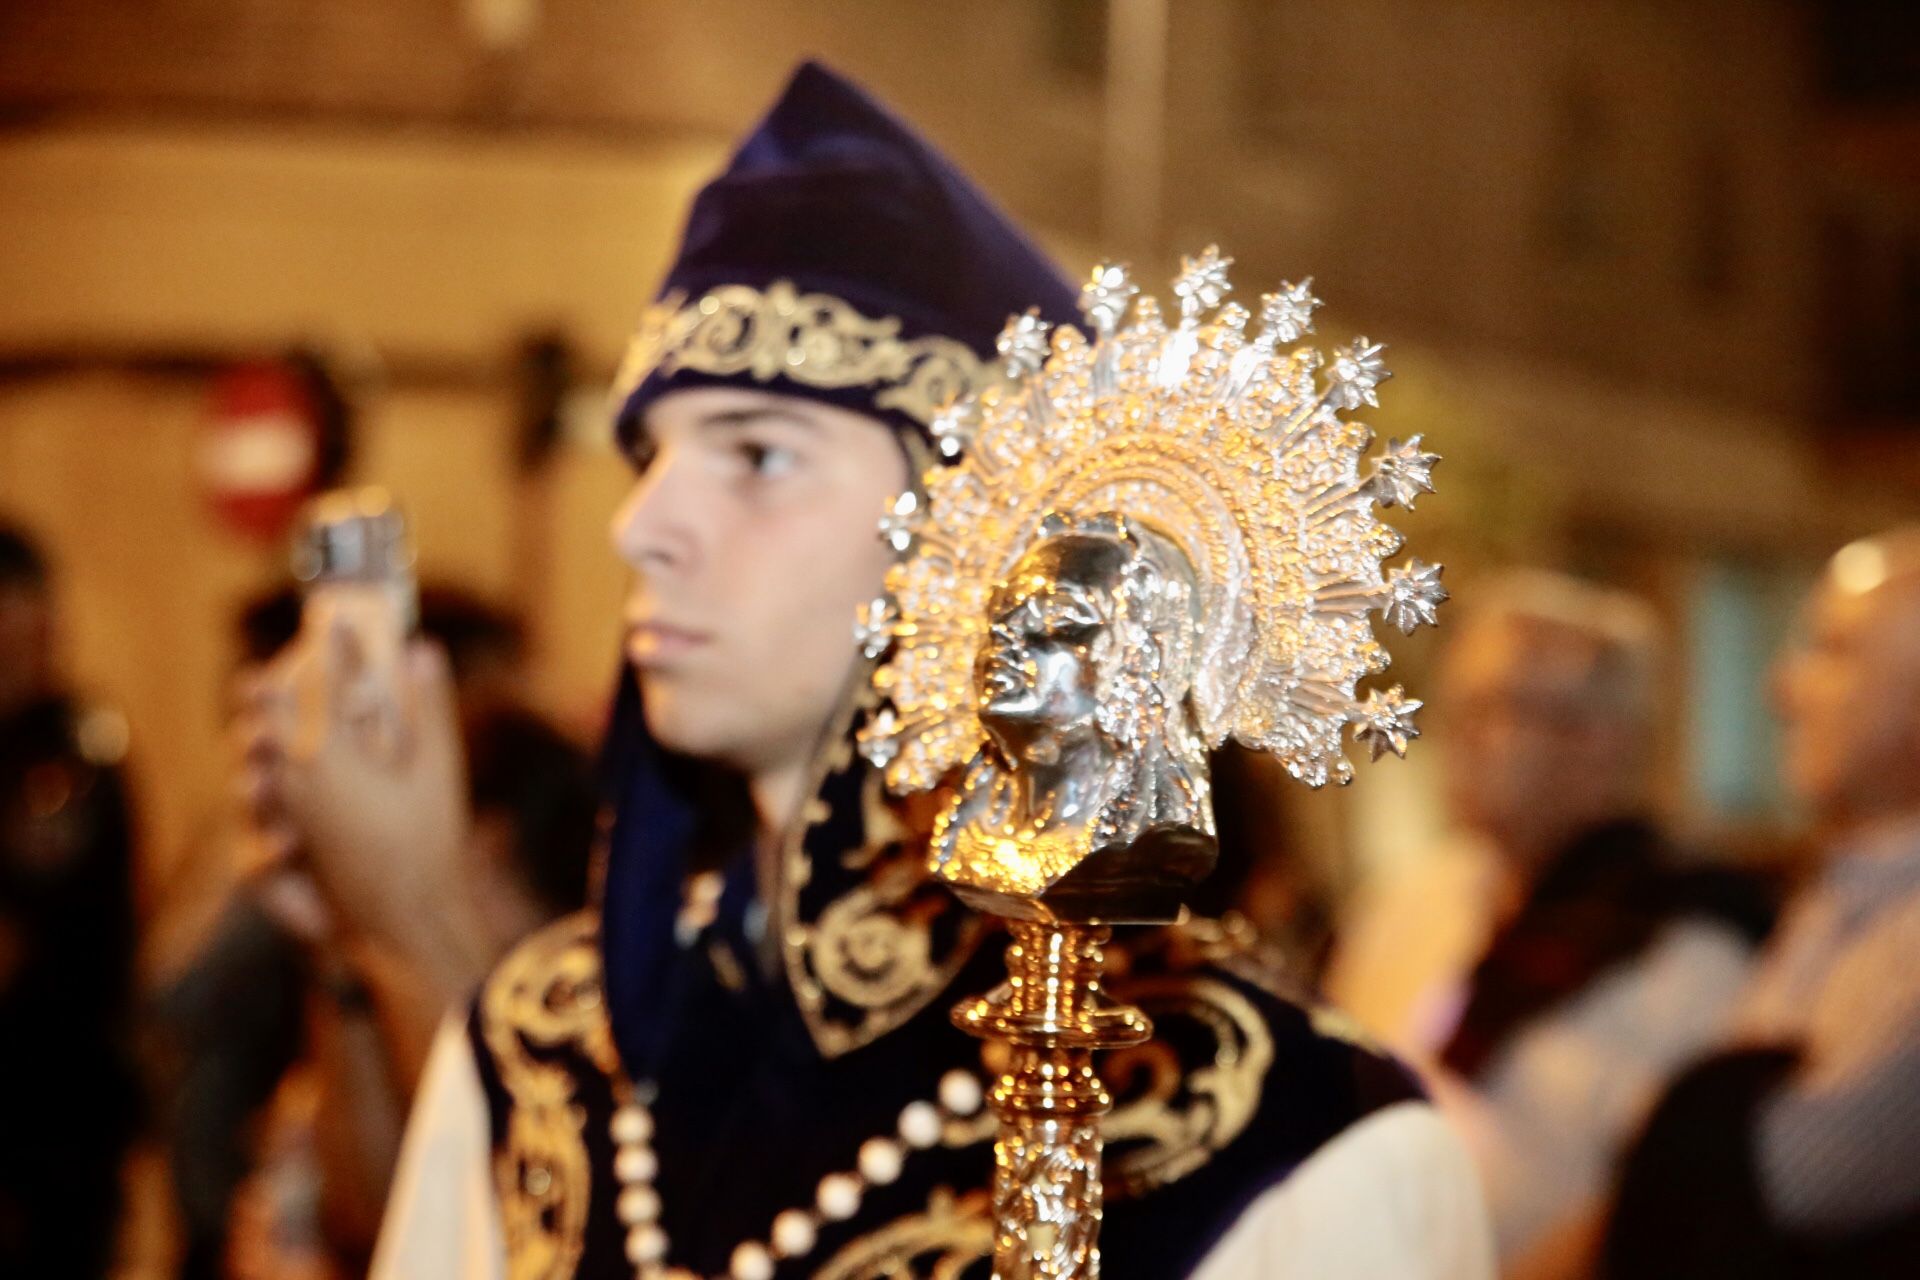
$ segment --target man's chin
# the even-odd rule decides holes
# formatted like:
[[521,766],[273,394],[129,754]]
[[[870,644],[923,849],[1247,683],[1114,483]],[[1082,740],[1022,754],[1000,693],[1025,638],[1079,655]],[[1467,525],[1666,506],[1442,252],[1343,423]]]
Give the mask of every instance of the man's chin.
[[672,690],[652,687],[642,678],[642,702],[648,733],[660,747],[675,754],[727,767],[738,767],[741,751],[737,732],[732,732],[720,718],[704,714],[698,702]]

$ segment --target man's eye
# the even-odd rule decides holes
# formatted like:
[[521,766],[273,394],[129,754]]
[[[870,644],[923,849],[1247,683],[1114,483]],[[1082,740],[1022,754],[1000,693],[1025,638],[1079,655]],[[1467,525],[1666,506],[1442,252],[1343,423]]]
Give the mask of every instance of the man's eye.
[[798,455],[794,450],[778,446],[744,442],[739,447],[739,452],[751,472],[760,477],[776,477],[790,472],[798,462]]
[[644,475],[656,459],[658,452],[658,447],[651,438],[644,435],[635,435],[624,443],[623,451],[630,467],[636,475]]

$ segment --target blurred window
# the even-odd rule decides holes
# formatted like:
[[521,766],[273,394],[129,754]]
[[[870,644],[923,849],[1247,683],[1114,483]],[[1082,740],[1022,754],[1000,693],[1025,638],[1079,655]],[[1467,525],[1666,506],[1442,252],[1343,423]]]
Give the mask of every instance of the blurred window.
[[1689,789],[1710,816],[1729,821],[1780,817],[1788,804],[1779,780],[1779,729],[1768,694],[1770,667],[1792,630],[1801,599],[1812,583],[1815,569],[1752,563],[1729,557],[1710,560],[1699,569],[1686,603],[1686,686],[1690,700],[1688,758],[1692,778]]

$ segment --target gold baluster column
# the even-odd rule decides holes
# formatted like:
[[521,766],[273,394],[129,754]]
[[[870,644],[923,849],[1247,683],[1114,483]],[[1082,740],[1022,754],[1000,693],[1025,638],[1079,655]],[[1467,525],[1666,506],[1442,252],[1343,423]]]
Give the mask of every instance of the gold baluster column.
[[991,1100],[999,1119],[994,1197],[997,1232],[994,1273],[996,1280],[1089,1280],[1099,1274],[1098,1235],[1102,1205],[1100,1116],[1112,1106],[1092,1059],[1096,1049],[1136,1043],[1150,1035],[1150,1025],[1140,1011],[1108,1002],[1101,993],[1102,948],[1111,932],[1102,926],[1012,920],[1012,942],[1007,951],[1008,981],[995,991],[954,1010],[955,1023],[972,1033],[1008,1044],[1012,1061],[993,1087]]

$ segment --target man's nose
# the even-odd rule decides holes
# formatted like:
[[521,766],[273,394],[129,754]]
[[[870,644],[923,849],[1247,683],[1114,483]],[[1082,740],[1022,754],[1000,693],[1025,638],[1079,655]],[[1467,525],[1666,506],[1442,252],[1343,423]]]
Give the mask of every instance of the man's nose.
[[663,458],[656,460],[638,480],[618,508],[610,526],[610,540],[616,553],[634,569],[644,572],[688,566],[693,560],[696,546],[691,525],[679,509],[682,505],[672,465]]

